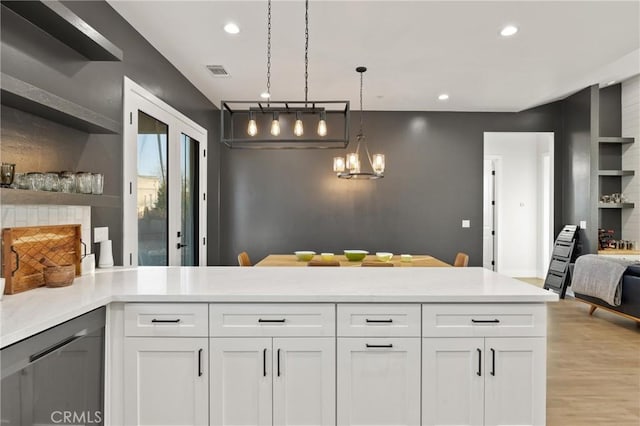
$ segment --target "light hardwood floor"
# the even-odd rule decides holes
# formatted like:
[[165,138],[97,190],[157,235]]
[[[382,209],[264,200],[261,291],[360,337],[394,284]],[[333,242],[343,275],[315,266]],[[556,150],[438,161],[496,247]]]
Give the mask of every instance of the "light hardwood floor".
[[[635,322],[597,309],[593,316],[588,315],[590,305],[569,298],[548,304],[548,317],[547,426],[640,426],[640,329]],[[532,279],[521,279],[532,284],[541,286],[543,281]]]

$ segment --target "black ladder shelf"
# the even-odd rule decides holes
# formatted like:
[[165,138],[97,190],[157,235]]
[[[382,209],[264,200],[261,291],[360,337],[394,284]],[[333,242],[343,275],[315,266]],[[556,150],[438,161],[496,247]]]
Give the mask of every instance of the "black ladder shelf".
[[577,241],[579,228],[575,225],[565,225],[555,241],[554,247],[547,275],[544,284],[544,289],[549,289],[559,294],[561,299],[565,298],[566,290],[570,283],[570,270],[569,266],[573,259],[574,248]]

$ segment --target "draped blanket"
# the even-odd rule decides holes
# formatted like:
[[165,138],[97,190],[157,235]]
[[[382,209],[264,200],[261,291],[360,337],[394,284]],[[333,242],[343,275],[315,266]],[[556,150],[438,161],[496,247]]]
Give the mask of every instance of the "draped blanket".
[[628,266],[636,262],[619,259],[610,259],[605,256],[589,255],[583,255],[576,260],[571,287],[574,292],[598,298],[613,306],[620,306],[622,297],[622,278]]

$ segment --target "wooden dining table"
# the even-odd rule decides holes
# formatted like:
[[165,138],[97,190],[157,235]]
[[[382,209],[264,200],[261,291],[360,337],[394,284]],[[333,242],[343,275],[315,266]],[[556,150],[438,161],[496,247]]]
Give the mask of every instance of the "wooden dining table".
[[[388,263],[392,263],[396,267],[451,267],[452,265],[429,255],[412,255],[411,261],[402,261],[399,255],[395,255]],[[255,266],[285,266],[290,267],[307,266],[307,261],[298,260],[294,254],[270,254],[258,262]],[[384,263],[377,259],[375,255],[367,255],[363,261],[350,261],[343,255],[334,255],[334,260],[339,262],[341,267],[357,267],[361,266],[363,262],[380,263]],[[313,258],[314,262],[322,259],[318,253]]]

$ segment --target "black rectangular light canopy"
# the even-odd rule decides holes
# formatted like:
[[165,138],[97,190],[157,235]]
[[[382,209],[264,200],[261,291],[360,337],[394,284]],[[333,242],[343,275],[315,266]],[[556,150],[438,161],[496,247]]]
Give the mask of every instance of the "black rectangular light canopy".
[[[349,142],[350,106],[349,101],[262,101],[221,101],[221,142],[230,148],[237,149],[333,149],[346,148]],[[298,136],[294,133],[294,124],[296,120],[301,118],[304,130],[302,135]],[[279,121],[280,133],[276,135],[271,134],[271,126],[274,118]],[[317,126],[322,118],[326,122],[326,135],[320,136]],[[248,129],[250,119],[255,120],[255,134],[251,135]]]

